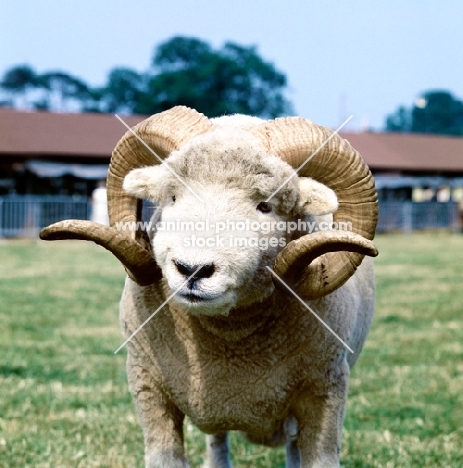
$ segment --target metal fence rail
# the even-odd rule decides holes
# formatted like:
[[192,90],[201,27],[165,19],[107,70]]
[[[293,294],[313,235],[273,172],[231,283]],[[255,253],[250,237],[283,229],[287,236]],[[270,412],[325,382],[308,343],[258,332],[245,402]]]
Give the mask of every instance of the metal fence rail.
[[461,229],[461,221],[459,209],[457,203],[453,202],[442,203],[438,202],[423,202],[419,203],[411,202],[379,202],[379,216],[377,228],[377,232],[390,232],[395,231],[410,232],[415,230],[444,228],[457,231]]
[[42,228],[55,222],[67,219],[89,219],[91,212],[91,205],[89,201],[86,197],[61,196],[9,195],[10,196],[0,197],[0,237],[38,237],[38,234]]
[[[90,219],[91,213],[91,201],[85,197],[62,196],[9,195],[0,198],[0,237],[37,237],[40,230],[44,227],[55,222],[67,219]],[[416,230],[431,228],[443,228],[455,230],[462,230],[461,214],[456,203],[425,202],[421,203],[405,202],[380,202],[379,216],[377,232],[391,232],[395,231],[410,232]],[[149,204],[144,204],[143,216],[145,220],[149,219],[153,211],[153,206]]]

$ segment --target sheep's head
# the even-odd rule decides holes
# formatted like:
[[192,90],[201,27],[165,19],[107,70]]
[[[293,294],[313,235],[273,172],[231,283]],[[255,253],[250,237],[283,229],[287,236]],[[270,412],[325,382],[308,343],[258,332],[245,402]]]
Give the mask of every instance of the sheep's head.
[[[372,243],[377,217],[376,193],[370,172],[359,156],[346,141],[324,128],[300,118],[277,119],[267,122],[252,118],[239,117],[210,120],[189,108],[177,107],[147,119],[125,135],[114,150],[108,176],[108,200],[111,228],[79,223],[58,226],[41,234],[46,238],[83,238],[96,241],[110,250],[123,262],[129,275],[142,286],[159,280],[162,274],[173,291],[177,291],[176,300],[194,312],[210,314],[227,313],[230,309],[261,300],[273,291],[274,286],[282,287],[265,267],[269,266],[303,296],[310,299],[320,297],[337,289],[353,274],[365,255],[377,255]],[[334,220],[351,222],[353,232],[330,231],[303,235],[294,229],[288,232],[288,224],[309,215],[334,213]],[[153,221],[162,227],[152,235],[150,246],[143,232],[128,232],[115,229],[139,221],[141,198],[150,199],[160,207]],[[158,158],[168,164],[159,164]]]
[[123,186],[127,192],[139,198],[149,199],[157,205],[158,209],[152,221],[152,230],[157,224],[158,230],[152,236],[152,245],[155,258],[178,302],[189,309],[191,313],[226,314],[232,308],[248,305],[271,294],[274,288],[271,276],[265,267],[273,266],[278,252],[298,234],[295,219],[310,215],[318,215],[333,212],[337,207],[336,195],[330,189],[308,178],[299,178],[291,167],[280,158],[266,153],[258,139],[247,131],[231,127],[216,129],[195,138],[169,156],[163,164],[133,170],[125,178]]

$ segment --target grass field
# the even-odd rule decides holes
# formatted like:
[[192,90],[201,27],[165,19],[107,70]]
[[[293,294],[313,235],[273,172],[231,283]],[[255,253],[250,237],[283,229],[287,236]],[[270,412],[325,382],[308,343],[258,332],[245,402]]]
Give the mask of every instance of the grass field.
[[[87,242],[40,243],[19,241],[0,243],[0,468],[143,467],[143,444],[141,432],[127,388],[124,351],[115,356],[114,351],[122,342],[118,326],[118,300],[123,286],[124,270],[108,252]],[[352,373],[348,410],[344,430],[341,458],[344,468],[409,467],[463,467],[463,236],[447,234],[415,234],[378,237],[377,242],[381,253],[377,260],[378,295],[376,317],[364,351]],[[233,433],[232,446],[235,468],[284,468],[284,451],[246,445]],[[204,437],[186,422],[187,450],[193,467],[200,467],[204,454]]]

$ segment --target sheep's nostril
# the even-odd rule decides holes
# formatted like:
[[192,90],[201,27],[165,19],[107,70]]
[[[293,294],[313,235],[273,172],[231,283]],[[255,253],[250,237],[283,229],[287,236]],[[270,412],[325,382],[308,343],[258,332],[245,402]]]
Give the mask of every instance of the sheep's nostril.
[[214,264],[206,264],[199,270],[195,276],[196,276],[200,278],[208,278],[212,276],[214,274],[215,270]]
[[215,268],[214,264],[196,265],[190,265],[183,262],[177,261],[173,261],[178,271],[184,276],[188,278],[191,277],[192,280],[196,280],[204,278],[208,278],[212,276],[215,272]]
[[196,268],[186,264],[176,261],[172,262],[174,263],[177,269],[182,275],[187,276],[187,277],[191,275],[195,272],[197,267]]

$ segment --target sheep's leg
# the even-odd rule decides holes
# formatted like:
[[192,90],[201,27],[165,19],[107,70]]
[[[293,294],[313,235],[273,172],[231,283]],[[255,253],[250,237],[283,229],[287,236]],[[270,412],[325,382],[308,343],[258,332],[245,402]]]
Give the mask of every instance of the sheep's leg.
[[287,441],[286,446],[286,468],[300,468],[300,456],[299,449],[297,444],[298,428],[297,420],[293,417],[290,417],[285,420],[284,425],[284,431],[285,437]]
[[137,363],[129,363],[130,359],[129,354],[128,368],[129,385],[140,420],[144,435],[145,447],[145,458],[146,468],[190,468],[184,453],[183,426],[184,415],[180,411],[156,386],[152,380],[149,373]]
[[286,445],[286,468],[300,468],[300,456],[299,451],[296,440],[290,440]]
[[338,386],[336,390],[324,396],[305,396],[304,400],[300,402],[301,418],[298,418],[299,424],[299,431],[297,443],[300,453],[300,468],[340,468],[339,457],[342,428],[347,390],[347,384],[342,390]]
[[184,451],[183,428],[183,422],[184,416],[177,411],[157,404],[160,401],[148,392],[143,392],[136,395],[135,400],[137,408],[144,434],[145,444],[145,456],[146,468],[189,468],[190,466],[186,459]]
[[206,436],[207,452],[207,460],[203,468],[232,468],[229,456],[228,433],[219,433],[221,434],[208,435]]

